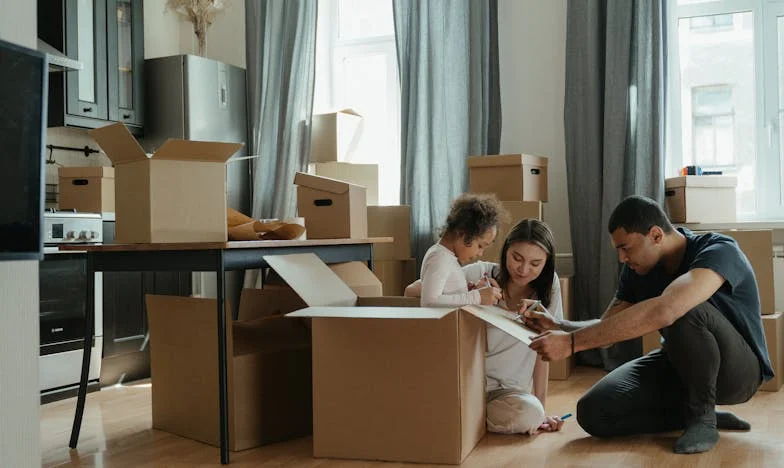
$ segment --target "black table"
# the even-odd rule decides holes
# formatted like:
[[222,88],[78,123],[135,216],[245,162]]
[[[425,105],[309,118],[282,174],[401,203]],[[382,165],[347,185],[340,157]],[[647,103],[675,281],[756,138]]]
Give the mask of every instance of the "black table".
[[[391,237],[358,239],[323,239],[280,241],[251,241],[151,244],[63,245],[60,250],[86,251],[88,288],[87,311],[94,311],[95,272],[164,271],[183,271],[216,272],[217,283],[218,359],[219,366],[220,456],[222,464],[229,464],[229,447],[226,330],[225,287],[225,271],[264,268],[268,266],[262,256],[302,253],[315,253],[325,264],[352,261],[364,261],[372,270],[373,244],[391,242]],[[94,313],[88,312],[86,316],[86,325],[82,369],[75,414],[69,446],[76,449],[79,436],[85,403],[90,363],[90,349],[94,332]]]

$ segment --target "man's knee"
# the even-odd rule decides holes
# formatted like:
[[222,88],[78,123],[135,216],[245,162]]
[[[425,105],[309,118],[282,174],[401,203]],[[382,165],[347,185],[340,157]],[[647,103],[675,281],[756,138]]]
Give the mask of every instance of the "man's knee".
[[606,412],[608,402],[599,392],[589,391],[578,400],[577,407],[577,421],[581,428],[591,435],[597,437],[609,437],[613,436],[612,430],[607,411]]
[[674,340],[679,338],[692,336],[697,329],[707,327],[707,321],[712,310],[716,309],[708,303],[704,302],[691,309],[665,329],[665,339]]

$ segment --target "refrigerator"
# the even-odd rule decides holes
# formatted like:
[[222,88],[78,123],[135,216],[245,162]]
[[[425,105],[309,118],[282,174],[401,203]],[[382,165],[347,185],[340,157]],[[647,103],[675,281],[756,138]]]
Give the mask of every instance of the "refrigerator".
[[[201,141],[234,142],[245,143],[245,147],[231,159],[246,156],[247,144],[246,78],[244,69],[207,58],[190,55],[177,55],[145,60],[145,114],[143,146],[147,152],[152,152],[163,144],[167,139],[174,138]],[[227,165],[227,205],[250,216],[249,160],[229,161]],[[215,274],[193,273],[193,295],[205,297],[216,297]],[[226,293],[236,317],[242,285],[242,271],[231,271],[226,273]]]

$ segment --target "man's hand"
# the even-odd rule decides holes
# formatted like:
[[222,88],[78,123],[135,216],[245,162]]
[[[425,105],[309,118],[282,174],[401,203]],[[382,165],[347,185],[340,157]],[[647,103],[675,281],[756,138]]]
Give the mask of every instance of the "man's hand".
[[540,333],[549,330],[558,330],[560,327],[556,320],[549,313],[544,307],[540,305],[535,309],[530,311],[525,310],[537,301],[526,299],[520,304],[520,310],[525,311],[521,318],[524,324],[529,327]]
[[541,356],[544,361],[555,361],[563,359],[571,355],[571,337],[569,333],[556,330],[549,330],[534,338],[530,346],[537,354]]

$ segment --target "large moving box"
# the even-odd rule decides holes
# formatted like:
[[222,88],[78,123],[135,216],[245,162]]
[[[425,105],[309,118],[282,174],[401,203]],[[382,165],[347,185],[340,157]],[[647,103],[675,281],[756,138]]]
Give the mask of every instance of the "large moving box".
[[509,221],[501,225],[498,230],[494,243],[487,248],[482,255],[481,259],[485,261],[500,263],[500,254],[507,235],[513,226],[517,224],[521,219],[532,218],[542,220],[542,207],[543,203],[536,201],[532,202],[526,201],[506,201],[501,203],[509,214]]
[[411,258],[411,241],[410,232],[411,228],[410,209],[409,205],[392,205],[388,206],[367,206],[368,232],[369,237],[393,237],[393,243],[374,244],[374,260],[406,260]]
[[779,391],[784,381],[784,317],[781,312],[776,312],[775,314],[763,316],[762,318],[767,346],[775,376],[774,378],[764,383],[760,386],[760,390],[765,391]]
[[[309,331],[301,321],[279,317],[269,317],[251,321],[231,323],[227,311],[227,337],[230,449],[238,451],[269,443],[305,436],[312,432],[311,380],[311,352]],[[150,333],[153,427],[215,446],[220,446],[219,428],[218,377],[216,300],[201,298],[147,295],[146,300]]]
[[227,242],[226,205],[226,161],[244,145],[240,143],[227,143],[192,141],[170,139],[149,157],[123,124],[118,122],[89,132],[115,165],[115,210],[116,216],[115,241],[121,243]]
[[[549,378],[555,380],[563,380],[568,379],[575,364],[575,360],[573,355],[561,360],[549,362]],[[572,280],[571,276],[559,276],[562,300],[563,318],[566,320],[573,320],[572,311]]]
[[355,307],[365,303],[313,254],[264,257],[270,265],[311,307],[287,316],[312,318],[313,344],[314,451],[316,457],[371,459],[412,462],[459,464],[465,459],[485,433],[485,321],[524,341],[531,338],[519,325],[491,313],[486,306],[468,306],[460,309],[440,308],[394,307],[399,302],[417,304],[417,298],[372,298],[376,307]]
[[774,314],[775,310],[775,298],[773,264],[773,243],[771,230],[722,230],[716,232],[733,237],[751,264],[759,288],[761,311],[763,315]]
[[115,213],[115,172],[113,167],[61,167],[58,172],[59,178],[58,209],[63,210],[74,209],[78,212],[93,213]]
[[297,186],[297,200],[298,216],[304,217],[308,239],[361,238],[368,238],[366,191],[364,187],[329,178],[297,172],[293,181]]
[[675,223],[711,223],[736,222],[736,192],[737,178],[732,176],[683,176],[665,179],[665,192],[668,215],[671,221]]
[[404,260],[384,260],[374,261],[373,267],[375,274],[382,283],[384,296],[400,296],[404,294],[405,287],[414,282],[418,276],[416,268],[416,259],[411,258]]
[[513,155],[501,155],[473,156],[468,158],[470,185],[470,191],[476,193],[495,193],[501,201],[548,201],[548,181],[547,171],[548,162],[547,158],[522,154]]
[[326,163],[313,163],[309,165],[309,172],[316,175],[346,182],[366,188],[366,197],[367,205],[378,205],[379,193],[379,168],[378,164],[365,164],[341,162],[328,162]]

